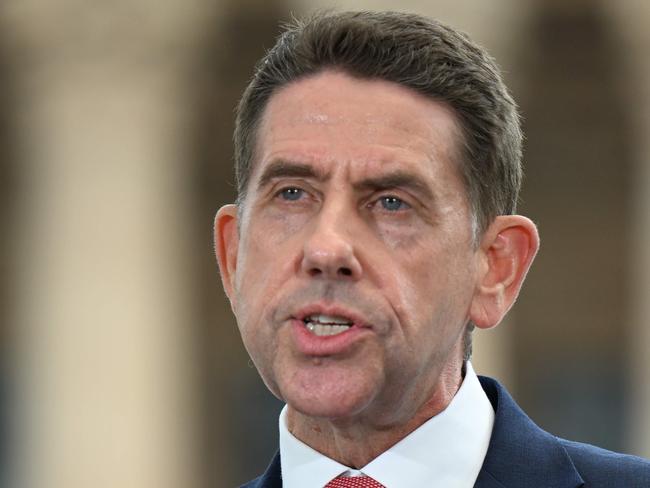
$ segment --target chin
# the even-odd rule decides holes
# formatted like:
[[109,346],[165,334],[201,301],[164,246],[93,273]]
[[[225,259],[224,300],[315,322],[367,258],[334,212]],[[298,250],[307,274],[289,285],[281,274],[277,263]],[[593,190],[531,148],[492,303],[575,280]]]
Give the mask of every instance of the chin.
[[281,385],[282,399],[297,411],[306,416],[318,418],[337,419],[349,418],[361,414],[373,404],[379,390],[376,382],[367,377],[355,377],[349,374],[342,379],[336,375],[304,375],[297,374],[292,376],[292,380]]
[[331,420],[342,420],[352,418],[362,413],[367,403],[359,402],[349,402],[351,401],[342,402],[331,398],[324,401],[317,399],[307,399],[301,398],[288,402],[292,408],[304,415],[313,418],[319,418]]

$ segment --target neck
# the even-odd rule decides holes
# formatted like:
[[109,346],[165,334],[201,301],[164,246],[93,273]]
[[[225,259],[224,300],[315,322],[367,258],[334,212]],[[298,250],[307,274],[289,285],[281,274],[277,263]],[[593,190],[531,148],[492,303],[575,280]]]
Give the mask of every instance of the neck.
[[424,397],[424,401],[401,412],[389,411],[386,416],[375,411],[358,414],[345,418],[328,418],[312,417],[301,413],[289,406],[287,412],[287,427],[292,434],[303,442],[326,456],[352,468],[360,469],[408,435],[434,416],[446,409],[460,387],[464,374],[463,363],[454,365],[442,371],[432,391]]

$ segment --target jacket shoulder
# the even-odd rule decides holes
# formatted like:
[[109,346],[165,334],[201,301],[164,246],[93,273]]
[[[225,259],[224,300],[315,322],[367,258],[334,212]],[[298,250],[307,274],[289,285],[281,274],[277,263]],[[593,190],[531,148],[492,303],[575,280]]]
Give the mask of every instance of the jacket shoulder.
[[[485,377],[478,377],[495,411],[495,421],[489,448],[481,471],[500,481],[500,486],[524,486],[604,488],[650,488],[650,461],[637,457],[613,452],[590,445],[561,439],[539,428],[519,407],[505,389],[495,380]],[[497,486],[492,483],[480,486]]]
[[613,452],[591,445],[558,438],[572,460],[577,470],[585,482],[585,487],[607,487],[645,488],[650,487],[650,460],[645,459],[635,456]]

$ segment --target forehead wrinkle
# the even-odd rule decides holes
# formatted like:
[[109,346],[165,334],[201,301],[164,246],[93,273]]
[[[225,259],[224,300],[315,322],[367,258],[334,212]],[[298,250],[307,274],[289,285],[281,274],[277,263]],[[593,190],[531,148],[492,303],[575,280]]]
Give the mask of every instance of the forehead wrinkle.
[[[397,116],[385,107],[369,106],[361,113],[351,109],[365,103],[365,98],[351,99],[344,104],[331,104],[332,100],[341,101],[341,93],[329,93],[327,85],[323,88],[320,75],[289,84],[271,96],[261,116],[255,143],[258,155],[263,156],[253,161],[253,170],[267,159],[258,151],[275,138],[278,125],[297,129],[298,133],[305,127],[319,128],[321,134],[328,133],[342,123],[353,124],[354,128],[337,137],[359,143],[364,140],[368,145],[362,150],[366,153],[358,161],[357,154],[339,154],[338,157],[321,159],[320,155],[299,155],[299,161],[318,167],[324,165],[336,173],[344,166],[350,176],[362,168],[370,169],[377,162],[383,167],[386,159],[395,160],[411,159],[383,153],[384,148],[388,150],[423,152],[427,155],[427,160],[438,161],[451,166],[463,180],[462,153],[463,132],[458,113],[445,101],[436,101],[438,110],[434,113],[429,112],[419,127],[425,130],[413,130],[414,119],[404,117],[400,112]],[[400,101],[390,93],[383,96],[391,106]],[[422,161],[424,167],[419,169],[424,173],[437,179],[435,172],[429,174],[430,165]],[[371,80],[364,80],[364,88],[373,91],[377,83]],[[387,82],[382,86],[402,92],[403,87]],[[416,97],[430,104],[432,100],[416,92],[410,92]],[[314,86],[318,88],[321,97],[313,99]],[[386,140],[386,129],[392,132]],[[290,160],[295,155],[287,155]]]

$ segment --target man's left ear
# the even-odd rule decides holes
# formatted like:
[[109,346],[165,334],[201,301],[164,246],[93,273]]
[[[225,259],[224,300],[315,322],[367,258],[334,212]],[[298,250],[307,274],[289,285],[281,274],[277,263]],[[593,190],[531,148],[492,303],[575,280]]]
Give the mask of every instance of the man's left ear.
[[220,208],[216,215],[214,223],[214,247],[224,289],[231,303],[231,307],[234,307],[235,294],[234,292],[235,274],[237,265],[237,261],[239,238],[238,227],[237,229],[238,211],[237,206],[233,204],[228,204]]
[[539,247],[539,238],[536,226],[530,219],[517,215],[497,216],[484,233],[478,253],[481,260],[478,272],[477,286],[470,310],[470,319],[478,328],[491,328],[498,324],[510,308],[516,299],[522,284]]

